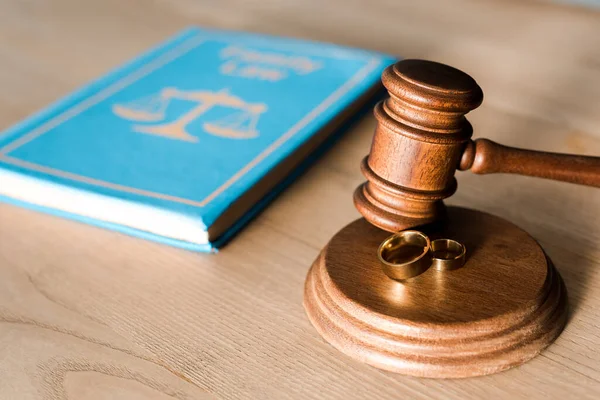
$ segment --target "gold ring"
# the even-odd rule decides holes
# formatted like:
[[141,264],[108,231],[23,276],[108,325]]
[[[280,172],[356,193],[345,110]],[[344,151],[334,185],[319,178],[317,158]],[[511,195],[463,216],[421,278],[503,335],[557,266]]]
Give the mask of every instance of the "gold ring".
[[405,280],[421,274],[429,268],[432,262],[430,248],[431,244],[429,239],[424,233],[412,230],[399,232],[389,237],[382,242],[378,249],[378,257],[384,271],[387,276],[395,280]]
[[432,260],[432,265],[436,270],[445,271],[457,269],[463,266],[465,262],[466,250],[464,245],[456,241],[449,239],[438,239],[431,242]]

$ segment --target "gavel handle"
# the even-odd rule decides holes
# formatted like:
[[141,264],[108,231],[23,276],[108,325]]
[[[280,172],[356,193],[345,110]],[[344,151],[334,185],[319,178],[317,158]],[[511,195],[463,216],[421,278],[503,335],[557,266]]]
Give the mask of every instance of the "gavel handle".
[[470,170],[477,174],[502,173],[511,173],[555,180],[596,187],[600,187],[600,157],[573,155],[528,150],[504,146],[487,139],[479,139],[469,142],[463,153],[458,170]]

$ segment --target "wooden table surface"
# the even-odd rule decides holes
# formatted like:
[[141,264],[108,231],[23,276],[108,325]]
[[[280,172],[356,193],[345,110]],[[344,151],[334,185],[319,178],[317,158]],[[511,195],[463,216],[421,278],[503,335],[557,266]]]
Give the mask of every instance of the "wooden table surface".
[[[311,326],[302,307],[303,285],[307,270],[321,248],[338,229],[358,217],[351,200],[352,191],[362,180],[358,163],[368,151],[375,120],[370,115],[361,120],[340,142],[217,255],[195,254],[8,205],[0,205],[0,399],[192,399],[215,398],[277,399],[452,398],[600,398],[600,190],[522,177],[458,174],[459,192],[448,201],[498,214],[520,225],[540,241],[561,272],[570,294],[570,319],[565,331],[552,346],[524,366],[491,376],[459,380],[425,380],[386,373],[351,360],[326,344]],[[582,8],[528,1],[345,1],[341,0],[275,1],[111,0],[95,1],[0,0],[0,128],[4,128],[190,24],[260,32],[328,41],[449,63],[474,75],[486,94],[483,106],[469,115],[477,134],[509,145],[600,156],[600,13]]]

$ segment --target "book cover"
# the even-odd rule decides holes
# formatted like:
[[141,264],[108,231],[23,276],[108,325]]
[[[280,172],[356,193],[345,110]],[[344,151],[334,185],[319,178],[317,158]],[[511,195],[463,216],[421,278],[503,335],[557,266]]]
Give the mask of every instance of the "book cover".
[[274,195],[280,182],[304,159],[310,154],[353,105],[363,102],[378,84],[382,70],[395,60],[386,55],[328,44],[244,33],[191,28],[0,134],[0,196],[2,200],[134,235],[198,251],[208,251],[225,241]]

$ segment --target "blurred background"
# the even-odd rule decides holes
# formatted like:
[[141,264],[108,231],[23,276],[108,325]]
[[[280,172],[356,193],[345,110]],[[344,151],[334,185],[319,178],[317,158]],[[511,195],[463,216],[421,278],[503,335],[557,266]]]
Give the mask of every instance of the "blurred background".
[[[585,152],[586,140],[582,132],[600,137],[600,86],[587,84],[600,70],[600,0],[561,0],[557,2],[511,0],[505,1],[480,1],[458,0],[446,1],[358,0],[276,0],[256,1],[234,0],[209,1],[187,0],[115,0],[93,1],[61,0],[0,0],[0,85],[4,93],[0,98],[0,129],[29,114],[33,105],[39,108],[171,35],[183,27],[192,24],[225,29],[242,30],[325,41],[381,51],[407,58],[426,58],[450,64],[471,74],[484,89],[486,97],[480,113],[493,107],[500,113],[492,126],[485,126],[485,135],[494,135],[490,130],[503,129],[521,133],[546,129],[546,124],[557,124],[569,129],[568,151]],[[531,135],[524,145],[535,144],[543,137]]]
[[[535,128],[521,125],[532,115],[545,115],[545,122],[560,124],[572,130],[571,151],[585,151],[585,139],[577,136],[582,131],[600,136],[600,86],[587,84],[600,69],[600,2],[592,0],[565,0],[550,2],[510,0],[506,1],[417,1],[381,0],[368,1],[344,0],[279,0],[255,1],[233,0],[209,1],[185,0],[116,0],[94,1],[60,0],[1,0],[0,5],[0,84],[4,92],[0,109],[1,129],[29,113],[33,101],[40,107],[124,61],[190,24],[227,29],[244,30],[325,41],[377,50],[408,58],[427,58],[450,64],[466,71],[476,78],[485,91],[484,109],[492,107],[515,116],[506,128],[517,131]],[[28,69],[30,74],[14,74],[15,69]],[[504,125],[510,122],[499,119],[494,123]]]

